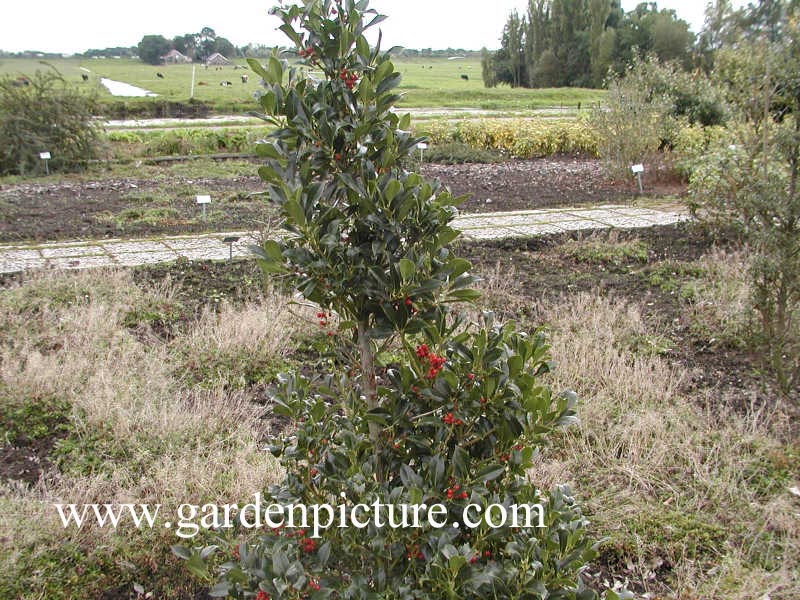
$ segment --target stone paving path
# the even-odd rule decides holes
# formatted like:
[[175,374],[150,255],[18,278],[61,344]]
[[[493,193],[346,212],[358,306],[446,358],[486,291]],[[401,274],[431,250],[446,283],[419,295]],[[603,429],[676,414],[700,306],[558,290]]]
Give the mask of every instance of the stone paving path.
[[[222,232],[214,234],[176,236],[138,240],[106,239],[102,240],[30,244],[0,245],[0,274],[43,268],[71,269],[116,266],[131,266],[167,262],[183,258],[191,260],[215,260],[249,256],[247,246],[256,242],[252,232]],[[616,228],[623,229],[643,228],[689,220],[688,215],[669,209],[607,205],[585,208],[532,210],[528,211],[465,214],[455,219],[454,226],[462,231],[464,239],[483,240],[527,237],[569,231]],[[238,241],[232,244],[222,242],[225,237],[238,237]]]

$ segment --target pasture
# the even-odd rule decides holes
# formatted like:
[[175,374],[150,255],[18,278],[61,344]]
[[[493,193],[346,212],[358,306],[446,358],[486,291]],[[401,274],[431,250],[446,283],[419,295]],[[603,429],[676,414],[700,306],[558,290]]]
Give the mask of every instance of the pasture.
[[[100,78],[107,78],[143,88],[159,95],[157,99],[136,99],[138,103],[159,100],[184,103],[190,99],[193,67],[195,71],[194,100],[210,105],[214,111],[239,112],[255,109],[254,95],[259,89],[258,80],[246,67],[245,59],[237,59],[234,66],[220,68],[189,64],[152,66],[137,60],[65,58],[45,62],[56,68],[69,81],[89,91],[96,91],[102,104],[125,99],[112,96],[100,83]],[[454,60],[443,58],[395,58],[395,64],[404,77],[400,89],[403,99],[398,106],[409,108],[474,108],[484,110],[532,110],[551,107],[575,108],[579,105],[588,106],[603,99],[604,91],[572,88],[527,90],[501,86],[491,89],[485,88],[482,81],[480,60],[475,58]],[[46,67],[42,62],[31,59],[0,59],[0,75],[28,75]],[[241,74],[250,74],[248,83],[242,83]],[[90,76],[87,82],[83,81],[82,74]],[[232,86],[219,85],[228,80]]]

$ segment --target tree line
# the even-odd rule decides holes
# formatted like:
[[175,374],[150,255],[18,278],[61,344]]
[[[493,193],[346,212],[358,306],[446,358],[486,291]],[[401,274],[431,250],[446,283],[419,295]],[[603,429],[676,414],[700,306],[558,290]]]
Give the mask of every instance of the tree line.
[[494,52],[482,50],[482,72],[485,85],[491,87],[504,83],[514,87],[602,87],[609,72],[622,73],[636,56],[654,55],[663,61],[676,61],[687,67],[691,66],[696,39],[687,22],[678,18],[674,10],[658,9],[657,2],[644,2],[628,13],[621,8],[619,0],[529,0],[527,14],[511,13],[502,33],[500,50]]
[[218,53],[228,58],[234,57],[237,51],[235,46],[227,38],[220,36],[210,27],[204,27],[200,32],[179,35],[170,40],[161,35],[145,35],[138,45],[138,56],[145,63],[156,65],[161,63],[161,58],[171,50],[177,50],[195,62],[205,62],[211,55]]

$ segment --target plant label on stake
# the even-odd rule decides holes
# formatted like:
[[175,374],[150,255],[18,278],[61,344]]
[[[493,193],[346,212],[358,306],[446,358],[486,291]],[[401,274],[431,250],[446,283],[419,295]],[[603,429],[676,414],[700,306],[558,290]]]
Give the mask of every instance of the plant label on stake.
[[423,142],[418,142],[417,147],[420,151],[420,163],[422,164],[423,160],[423,156],[424,150],[428,149],[428,144]]
[[196,195],[196,203],[202,206],[202,217],[204,221],[206,218],[206,205],[211,203],[211,199],[210,195]]
[[44,151],[39,154],[41,160],[43,160],[45,165],[46,174],[49,175],[49,169],[48,162],[51,158],[51,153],[48,151]]
[[643,193],[642,174],[644,171],[644,167],[642,163],[638,164],[632,165],[631,170],[636,176],[639,188],[639,194]]

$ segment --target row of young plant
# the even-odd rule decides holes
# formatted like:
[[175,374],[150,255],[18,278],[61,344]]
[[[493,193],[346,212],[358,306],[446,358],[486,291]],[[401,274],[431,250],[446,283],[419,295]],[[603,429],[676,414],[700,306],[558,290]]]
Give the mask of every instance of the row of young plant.
[[696,158],[714,144],[725,137],[725,128],[719,125],[707,126],[681,119],[659,124],[647,142],[650,146],[644,149],[638,142],[623,152],[625,142],[616,136],[613,126],[605,124],[604,109],[584,118],[566,119],[533,119],[523,118],[465,119],[457,121],[437,120],[422,124],[415,128],[416,132],[427,137],[433,145],[462,144],[472,149],[496,151],[507,157],[524,159],[545,157],[562,154],[605,159],[612,173],[617,174],[628,169],[630,165],[657,156],[663,161],[671,162],[679,175],[687,177]]
[[[271,402],[291,426],[271,440],[270,450],[286,471],[284,482],[265,491],[266,504],[347,507],[386,505],[436,511],[438,526],[427,517],[411,527],[380,526],[370,515],[368,524],[326,528],[320,532],[293,526],[266,527],[225,532],[214,546],[174,548],[190,570],[210,584],[212,596],[255,600],[344,598],[359,599],[595,598],[581,583],[580,573],[597,554],[582,513],[567,488],[540,489],[529,473],[550,432],[575,421],[575,394],[552,392],[544,378],[549,369],[547,340],[539,333],[528,335],[487,315],[473,324],[462,307],[452,310],[452,304],[477,300],[470,262],[457,257],[449,246],[459,235],[451,226],[459,199],[402,166],[422,140],[410,133],[410,118],[394,114],[400,77],[387,54],[369,44],[363,32],[385,19],[368,8],[368,0],[309,0],[272,9],[303,59],[301,67],[292,66],[276,51],[264,65],[252,60],[249,66],[266,81],[260,102],[266,120],[276,127],[257,148],[263,163],[259,170],[271,201],[279,208],[288,237],[254,248],[265,272],[319,307],[318,319],[340,350],[338,370],[311,378],[297,372],[285,374]],[[540,505],[544,527],[520,527],[510,522],[468,528],[463,511],[469,503],[482,515],[492,506]],[[311,80],[303,71],[311,67],[325,77]]]
[[[598,144],[597,135],[590,125],[582,120],[481,119],[454,121],[439,120],[414,126],[413,130],[420,136],[425,136],[434,148],[458,144],[475,151],[492,151],[509,158],[528,158],[545,157],[558,154],[597,156]],[[252,152],[256,142],[266,136],[270,129],[263,127],[201,128],[163,130],[111,131],[106,134],[110,155],[119,159],[143,157]]]
[[466,119],[455,121],[439,120],[423,124],[416,128],[417,132],[427,137],[432,144],[462,143],[473,149],[498,151],[509,157],[520,158],[532,158],[545,157],[557,154],[583,155],[593,157],[598,156],[598,140],[595,132],[587,121],[582,119],[539,119],[517,118],[497,118],[493,119]]
[[107,146],[110,156],[118,159],[144,157],[194,155],[226,153],[252,153],[256,142],[264,138],[269,132],[270,128],[260,127],[230,127],[224,128],[200,127],[150,131],[146,130],[132,131],[110,131],[106,134]]

